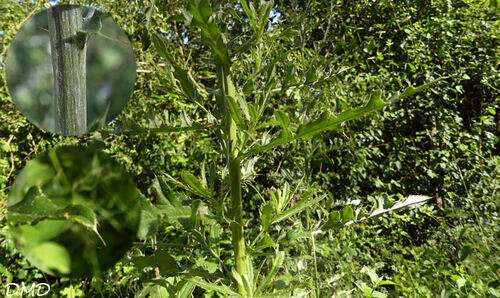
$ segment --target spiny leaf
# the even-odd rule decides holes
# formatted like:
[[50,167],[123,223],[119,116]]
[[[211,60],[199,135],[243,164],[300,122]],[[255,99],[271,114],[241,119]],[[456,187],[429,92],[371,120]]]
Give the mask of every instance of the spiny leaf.
[[[321,132],[331,130],[339,130],[341,129],[340,125],[344,122],[358,118],[366,114],[380,109],[393,101],[391,100],[387,103],[381,100],[381,90],[376,90],[372,95],[369,101],[365,106],[348,110],[343,112],[337,116],[332,115],[327,112],[323,114],[321,118],[309,122],[300,126],[296,134],[292,136],[282,131],[281,135],[266,145],[255,147],[246,152],[241,154],[237,159],[241,160],[250,156],[284,144],[297,139],[308,139]],[[448,77],[443,77],[417,87],[409,87],[400,96],[392,96],[398,100],[402,99],[421,91]]]
[[319,133],[323,131],[330,130],[338,130],[343,122],[358,118],[366,114],[379,109],[383,108],[386,104],[380,98],[381,90],[375,91],[370,100],[364,107],[356,108],[343,112],[337,116],[332,115],[328,116],[324,116],[323,118],[313,121],[299,127],[296,138],[310,138]]
[[181,174],[182,182],[165,173],[164,176],[170,180],[173,184],[186,190],[194,194],[208,199],[212,198],[212,193],[204,186],[201,183],[195,176],[186,172]]
[[179,82],[182,90],[185,95],[191,100],[195,100],[198,95],[194,84],[189,77],[187,71],[178,66],[173,57],[170,53],[166,45],[161,37],[156,34],[152,34],[153,42],[158,53],[171,64],[174,69],[173,75]]
[[243,114],[248,121],[251,121],[251,118],[248,105],[245,99],[241,96],[237,96],[236,99]]
[[270,247],[274,247],[275,245],[273,242],[272,238],[268,235],[270,234],[265,233],[264,237],[259,242],[253,249],[256,251],[257,251]]
[[274,1],[270,0],[272,1],[260,1],[259,18],[259,29],[258,27],[259,33],[258,31],[259,36],[262,36],[263,32],[267,29],[268,21],[268,19],[270,15],[271,10],[274,4]]
[[[255,11],[253,8],[253,6],[252,5],[250,10],[250,8],[247,3],[246,0],[241,0],[240,2],[243,9],[251,25],[254,29],[255,30],[257,26],[255,15]],[[251,6],[251,2],[250,4]]]

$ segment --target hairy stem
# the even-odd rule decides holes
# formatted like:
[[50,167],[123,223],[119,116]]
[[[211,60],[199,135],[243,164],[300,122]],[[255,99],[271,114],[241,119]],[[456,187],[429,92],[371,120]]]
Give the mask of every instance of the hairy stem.
[[80,7],[67,5],[55,6],[49,9],[48,17],[54,84],[55,108],[55,133],[65,135],[77,135],[85,133],[87,129],[86,84],[86,65],[85,61],[86,51],[86,37],[81,34],[82,30],[83,20]]

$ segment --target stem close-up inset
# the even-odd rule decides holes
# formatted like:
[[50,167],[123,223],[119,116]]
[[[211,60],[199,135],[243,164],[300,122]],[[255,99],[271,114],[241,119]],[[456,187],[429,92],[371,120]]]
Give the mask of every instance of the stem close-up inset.
[[87,129],[86,83],[86,46],[85,37],[81,35],[83,24],[83,20],[81,12],[81,7],[75,6],[56,6],[49,9],[48,17],[52,63],[54,79],[55,113],[55,133],[65,135],[77,135],[85,133]]

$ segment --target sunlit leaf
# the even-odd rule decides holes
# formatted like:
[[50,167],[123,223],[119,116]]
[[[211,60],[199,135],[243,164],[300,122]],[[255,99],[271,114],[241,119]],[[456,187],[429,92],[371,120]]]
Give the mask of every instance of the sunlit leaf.
[[[386,213],[398,210],[404,208],[415,208],[424,204],[431,198],[427,196],[417,195],[413,195],[407,197],[407,198],[398,202],[388,209],[380,208],[377,209],[368,216],[366,216],[356,219],[356,221],[360,221],[366,220],[370,218],[376,217]],[[349,225],[354,223],[355,221],[350,221],[344,224]]]
[[55,213],[61,208],[45,195],[38,186],[33,186],[28,191],[22,200],[14,204],[10,205],[11,201],[9,200],[7,219],[12,224],[33,223],[38,220],[44,219],[51,215],[57,214]]
[[12,236],[27,244],[31,246],[36,245],[42,242],[50,240],[58,235],[68,227],[69,223],[65,220],[51,220],[47,219],[39,222],[35,224],[29,224],[18,226],[11,226],[9,229]]
[[343,208],[342,215],[342,221],[345,223],[349,221],[351,221],[355,219],[353,210],[351,206],[347,206]]
[[66,248],[54,242],[47,241],[39,244],[26,251],[26,256],[31,263],[42,270],[54,274],[58,273],[65,274],[69,274],[71,270],[71,259],[69,254]]

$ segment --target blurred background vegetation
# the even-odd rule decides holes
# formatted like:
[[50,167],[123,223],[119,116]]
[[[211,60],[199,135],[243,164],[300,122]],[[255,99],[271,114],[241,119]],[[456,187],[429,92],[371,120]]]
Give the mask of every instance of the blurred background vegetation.
[[[55,110],[53,88],[54,81],[52,71],[52,63],[48,29],[47,9],[35,14],[25,22],[11,42],[8,49],[5,64],[5,71],[7,84],[10,95],[16,106],[25,117],[40,128],[51,132],[55,131],[54,116]],[[131,44],[121,28],[107,15],[101,14],[103,27],[100,35],[92,35],[89,39],[87,46],[87,121],[90,131],[110,122],[121,112],[132,94],[136,67]]]
[[[404,100],[380,113],[346,124],[344,132],[323,134],[311,143],[297,143],[282,147],[255,160],[253,186],[267,196],[286,182],[296,186],[301,181],[328,194],[328,200],[275,233],[281,235],[287,258],[276,278],[275,286],[309,290],[315,275],[313,263],[317,264],[319,290],[323,296],[354,289],[354,295],[362,295],[355,285],[363,282],[375,288],[363,267],[370,267],[379,275],[396,283],[376,288],[390,296],[431,297],[500,296],[499,196],[498,192],[500,112],[500,73],[498,0],[423,1],[413,0],[312,1],[290,0],[276,3],[271,26],[282,30],[292,28],[301,32],[299,37],[279,41],[284,49],[293,49],[310,59],[337,70],[343,69],[342,74],[301,93],[285,94],[275,99],[275,106],[293,115],[294,109],[314,104],[310,112],[319,114],[324,107],[340,112],[344,107],[359,105],[371,91],[380,88],[389,93],[445,75],[454,76],[425,93]],[[101,148],[125,165],[146,197],[154,201],[153,181],[158,174],[167,173],[175,177],[185,170],[200,173],[200,164],[221,164],[210,141],[210,130],[201,133],[124,135],[101,130],[86,137],[60,137],[41,131],[26,121],[10,101],[5,84],[5,52],[21,22],[40,7],[42,3],[12,1],[0,6],[0,67],[2,71],[0,90],[0,206],[6,206],[5,198],[14,179],[24,164],[43,150],[64,144],[84,144]],[[164,63],[150,44],[149,33],[156,32],[170,38],[171,53],[205,86],[213,86],[214,74],[204,61],[204,46],[177,20],[185,1],[142,1],[122,2],[101,0],[92,3],[110,14],[132,41],[138,67],[133,98],[113,128],[128,119],[146,127],[168,119],[179,119],[183,113],[194,119],[204,119],[195,103],[188,103],[171,92],[163,71]],[[7,239],[0,238],[0,277],[2,285],[12,280],[50,282],[53,290],[61,294],[120,296],[146,294],[156,273],[144,270],[126,259],[115,267],[103,281],[54,279],[32,268]],[[386,216],[365,224],[317,237],[315,249],[301,235],[308,220],[314,222],[353,199],[368,205],[375,204],[378,196],[393,200],[409,194],[433,195],[435,202],[416,211]],[[184,233],[166,220],[161,220],[154,240],[180,263],[210,268],[215,262],[200,249],[186,245]],[[260,197],[249,187],[243,194],[250,239],[258,233]],[[129,256],[151,254],[155,247],[150,240],[137,242]],[[245,36],[240,26],[227,27],[229,37]],[[244,74],[246,61],[239,61],[234,68]],[[224,227],[219,237],[228,240],[228,228]],[[296,77],[308,75],[298,71]]]

